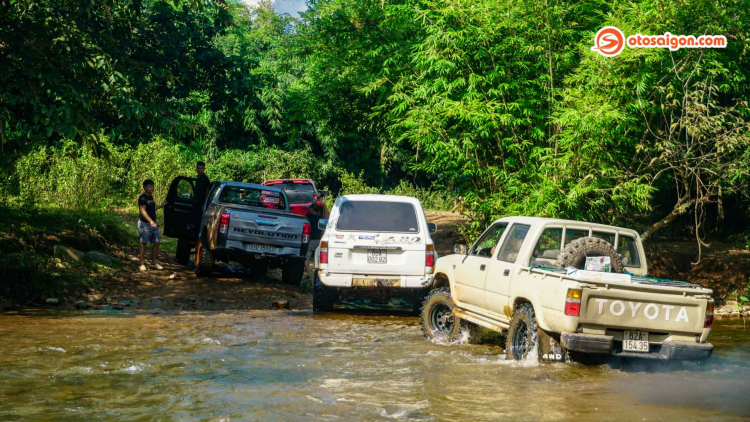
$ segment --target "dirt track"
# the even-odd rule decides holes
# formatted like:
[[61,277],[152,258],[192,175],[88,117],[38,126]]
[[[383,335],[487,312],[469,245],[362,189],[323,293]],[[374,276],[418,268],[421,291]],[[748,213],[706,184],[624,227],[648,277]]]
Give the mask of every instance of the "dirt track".
[[[211,277],[198,278],[191,268],[176,263],[173,256],[161,253],[160,263],[164,266],[163,270],[149,270],[143,273],[138,271],[137,248],[125,252],[126,268],[111,279],[102,280],[100,288],[91,293],[102,295],[102,300],[92,302],[104,306],[155,310],[228,310],[271,309],[273,301],[282,300],[289,301],[290,309],[310,309],[312,305],[312,295],[301,291],[300,286],[282,284],[280,270],[270,270],[267,275],[260,277],[255,276],[238,265],[220,265]],[[428,220],[438,225],[438,233],[433,236],[438,254],[442,256],[449,254],[455,242],[459,240],[458,227],[465,221],[461,216],[447,212],[427,212]]]

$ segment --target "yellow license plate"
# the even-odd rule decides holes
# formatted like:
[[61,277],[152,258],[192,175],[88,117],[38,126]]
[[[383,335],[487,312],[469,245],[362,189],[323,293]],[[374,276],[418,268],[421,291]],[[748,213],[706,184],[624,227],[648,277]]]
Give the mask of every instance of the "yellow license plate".
[[400,287],[401,282],[401,278],[394,278],[384,277],[380,278],[374,277],[369,278],[352,278],[352,287]]

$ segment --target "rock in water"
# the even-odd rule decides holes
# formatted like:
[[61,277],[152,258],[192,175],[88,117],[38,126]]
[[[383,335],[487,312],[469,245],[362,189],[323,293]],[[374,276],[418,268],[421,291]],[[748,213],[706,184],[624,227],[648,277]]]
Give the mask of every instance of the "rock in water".
[[76,308],[79,309],[87,309],[91,306],[88,303],[82,300],[76,302]]
[[100,263],[105,264],[113,264],[121,262],[118,259],[98,251],[91,251],[87,253],[90,260]]
[[54,256],[67,261],[82,261],[87,258],[84,252],[68,247],[61,245],[54,245]]

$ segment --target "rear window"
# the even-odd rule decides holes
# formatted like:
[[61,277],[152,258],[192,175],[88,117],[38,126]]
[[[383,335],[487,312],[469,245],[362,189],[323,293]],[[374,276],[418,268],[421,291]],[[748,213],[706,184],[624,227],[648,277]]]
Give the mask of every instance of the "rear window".
[[419,226],[415,208],[411,203],[397,202],[363,201],[343,201],[339,207],[339,216],[335,228],[340,231],[357,231],[390,232],[419,233]]
[[621,255],[624,266],[629,267],[640,267],[639,250],[638,252],[637,241],[633,237],[625,235],[620,235],[617,250],[617,252]]
[[288,184],[284,186],[284,190],[290,203],[312,203],[315,199],[315,193],[314,188],[312,184]]
[[226,186],[221,192],[218,202],[251,206],[260,207],[269,209],[282,210],[286,208],[284,201],[283,195],[279,192],[249,187]]

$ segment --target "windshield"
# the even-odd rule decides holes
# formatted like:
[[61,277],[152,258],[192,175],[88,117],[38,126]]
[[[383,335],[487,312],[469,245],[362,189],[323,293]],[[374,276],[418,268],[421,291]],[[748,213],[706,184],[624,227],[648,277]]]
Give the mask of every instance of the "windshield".
[[312,184],[302,184],[297,183],[293,184],[285,185],[284,190],[290,203],[312,203],[315,199],[315,193],[314,188]]
[[403,202],[350,201],[343,201],[339,207],[339,214],[336,229],[342,231],[400,232],[409,233],[419,233],[419,226],[415,208],[412,204]]
[[226,186],[222,191],[219,198],[219,202],[259,207],[270,209],[282,210],[286,207],[283,196],[280,192],[248,187]]

